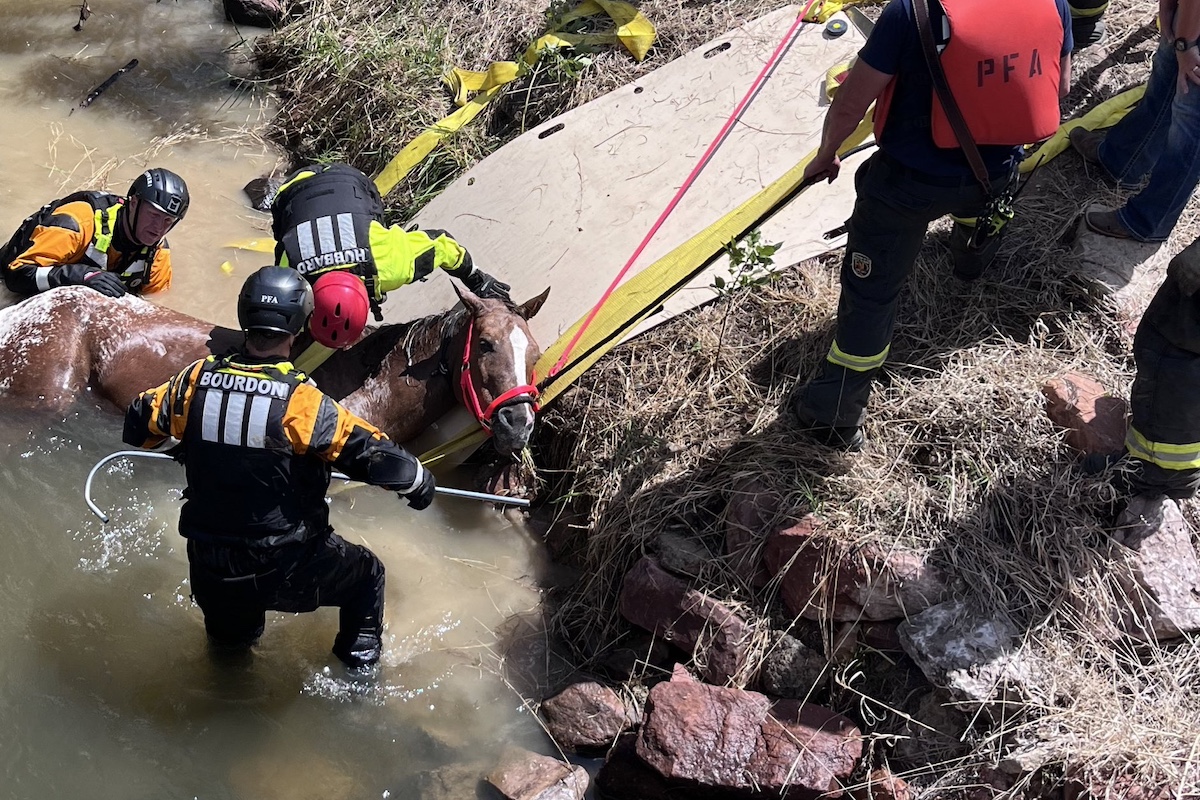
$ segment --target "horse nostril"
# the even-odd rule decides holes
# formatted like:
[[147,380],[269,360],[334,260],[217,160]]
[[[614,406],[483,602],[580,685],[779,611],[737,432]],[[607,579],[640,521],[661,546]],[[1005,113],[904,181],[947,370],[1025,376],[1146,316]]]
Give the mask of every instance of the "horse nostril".
[[507,407],[500,410],[498,415],[505,426],[511,429],[519,429],[523,427],[532,427],[532,415],[529,408],[525,403]]

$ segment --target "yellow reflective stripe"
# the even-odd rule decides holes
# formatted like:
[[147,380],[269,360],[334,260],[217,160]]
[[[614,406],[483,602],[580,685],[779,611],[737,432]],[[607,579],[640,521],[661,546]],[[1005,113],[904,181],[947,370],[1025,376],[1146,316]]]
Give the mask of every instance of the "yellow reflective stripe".
[[277,198],[286,189],[303,180],[314,176],[316,173],[310,170],[303,170],[295,175],[293,178],[283,184],[276,190],[275,195]]
[[1072,18],[1088,18],[1102,15],[1107,10],[1109,3],[1105,2],[1094,8],[1080,8],[1070,3],[1070,13]]
[[974,227],[977,225],[978,217],[960,217],[953,215],[951,215],[952,220],[957,223],[970,227]]
[[1125,444],[1129,453],[1138,459],[1152,463],[1162,468],[1173,470],[1196,469],[1200,468],[1200,443],[1174,444],[1154,442],[1147,439],[1131,426],[1128,430]]
[[94,217],[94,231],[92,241],[89,247],[88,256],[100,266],[107,268],[107,255],[114,235],[117,210],[120,206],[113,205],[107,209],[96,209]]
[[878,355],[864,357],[852,355],[842,351],[835,340],[826,359],[832,363],[857,372],[867,372],[882,367],[890,350],[890,344]]

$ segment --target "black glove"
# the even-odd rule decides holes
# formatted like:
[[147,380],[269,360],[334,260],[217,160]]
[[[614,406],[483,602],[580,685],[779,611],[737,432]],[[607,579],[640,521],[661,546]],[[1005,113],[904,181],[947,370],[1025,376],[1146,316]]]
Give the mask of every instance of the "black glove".
[[430,505],[435,495],[436,485],[435,477],[430,470],[423,468],[421,481],[415,488],[401,496],[407,499],[410,507],[416,510],[423,510]]
[[512,303],[509,293],[511,286],[478,269],[474,269],[463,281],[467,288],[478,297],[486,299],[497,299]]
[[118,298],[126,295],[126,289],[122,281],[116,274],[83,264],[66,264],[51,269],[48,275],[48,282],[52,288],[61,286],[74,285],[82,285],[96,290],[109,297]]

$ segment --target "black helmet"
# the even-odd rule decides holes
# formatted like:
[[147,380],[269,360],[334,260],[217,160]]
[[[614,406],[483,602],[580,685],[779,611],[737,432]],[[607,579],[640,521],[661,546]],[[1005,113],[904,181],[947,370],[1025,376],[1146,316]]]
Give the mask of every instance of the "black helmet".
[[309,283],[294,269],[276,266],[265,266],[253,273],[245,282],[240,293],[238,303],[238,319],[242,330],[258,330],[273,331],[294,335],[301,332],[313,310],[313,295]]
[[190,203],[190,195],[186,184],[180,176],[169,170],[162,168],[152,168],[140,175],[130,187],[128,194],[130,198],[136,197],[178,220],[183,218],[187,211]]

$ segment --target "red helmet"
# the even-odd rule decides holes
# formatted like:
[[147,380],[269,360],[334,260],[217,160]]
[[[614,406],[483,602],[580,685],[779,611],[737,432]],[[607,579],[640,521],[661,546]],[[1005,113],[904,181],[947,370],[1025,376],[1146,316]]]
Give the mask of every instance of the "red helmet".
[[314,285],[314,309],[310,323],[310,329],[314,339],[327,347],[336,349],[348,346],[358,339],[366,324],[369,307],[368,295],[361,279],[343,269],[323,274]]

